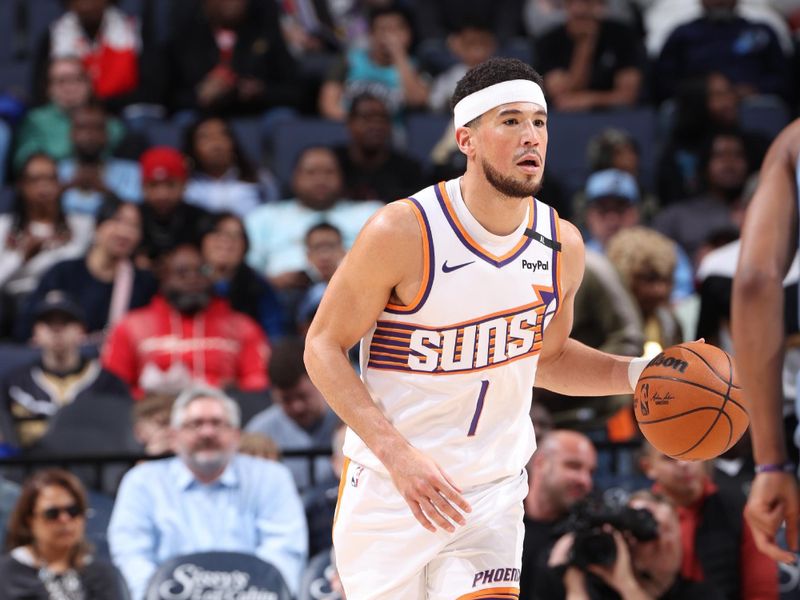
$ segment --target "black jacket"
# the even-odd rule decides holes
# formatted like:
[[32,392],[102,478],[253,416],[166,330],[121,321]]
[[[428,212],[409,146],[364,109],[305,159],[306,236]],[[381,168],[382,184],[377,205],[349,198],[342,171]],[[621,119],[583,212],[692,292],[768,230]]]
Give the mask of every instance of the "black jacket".
[[[303,91],[297,84],[295,75],[298,70],[286,46],[280,30],[277,6],[275,2],[250,0],[246,18],[236,31],[237,37],[230,66],[234,73],[241,77],[251,77],[259,80],[265,84],[265,93],[259,97],[243,103],[234,93],[223,99],[210,110],[218,113],[239,114],[245,112],[256,113],[275,106],[299,106],[303,99]],[[196,98],[197,87],[205,77],[220,61],[220,54],[211,25],[207,19],[201,2],[197,2],[195,10],[181,12],[174,20],[172,29],[173,34],[166,44],[166,55],[168,67],[168,99],[173,110],[198,109]]]
[[[8,553],[0,558],[0,600],[52,600],[45,587],[39,578],[37,568],[21,563]],[[122,588],[122,580],[115,568],[108,562],[94,560],[78,571],[78,576],[85,595],[85,600],[124,600],[126,596]]]

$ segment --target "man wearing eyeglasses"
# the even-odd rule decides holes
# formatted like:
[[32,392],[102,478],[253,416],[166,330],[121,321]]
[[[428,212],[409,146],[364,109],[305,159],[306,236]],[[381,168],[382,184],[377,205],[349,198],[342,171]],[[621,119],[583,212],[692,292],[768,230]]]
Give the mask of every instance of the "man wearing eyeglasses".
[[149,580],[160,564],[173,557],[207,551],[230,551],[251,553],[277,567],[291,590],[296,595],[307,554],[307,528],[302,505],[289,470],[279,463],[237,454],[240,435],[240,411],[236,402],[217,389],[197,387],[186,390],[176,400],[170,417],[175,457],[140,464],[126,474],[118,492],[108,531],[109,544],[113,560],[125,577],[134,600],[143,600]]

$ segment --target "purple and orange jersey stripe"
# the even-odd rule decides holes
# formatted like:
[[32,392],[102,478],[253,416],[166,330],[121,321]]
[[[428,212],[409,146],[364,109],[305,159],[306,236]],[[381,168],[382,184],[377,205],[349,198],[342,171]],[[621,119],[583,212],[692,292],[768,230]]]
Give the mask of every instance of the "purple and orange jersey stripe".
[[561,308],[561,298],[558,292],[561,281],[560,277],[561,271],[561,262],[559,254],[560,240],[560,219],[556,210],[551,207],[550,213],[551,227],[551,231],[554,238],[555,246],[553,250],[553,290],[555,290],[556,308],[556,315]]
[[[555,292],[548,288],[536,288],[537,302],[497,312],[474,319],[438,327],[427,325],[382,320],[377,322],[370,342],[368,367],[379,369],[438,375],[480,371],[535,355],[541,350],[545,318],[555,310],[546,313]],[[464,351],[471,353],[472,360],[462,367],[442,368],[442,360],[447,338],[450,342],[453,362],[460,362]],[[498,336],[498,319],[505,336],[503,348],[521,351],[519,355],[508,357],[504,355],[496,363],[493,358]],[[438,366],[434,369],[412,368],[410,358],[424,359],[426,353],[437,358]],[[480,326],[491,321],[496,323],[488,326],[482,337]],[[466,328],[472,328],[469,333],[469,340],[465,349]],[[416,332],[421,334],[414,347],[413,337]],[[439,343],[431,342],[429,338],[435,338]],[[516,325],[511,324],[517,319]]]

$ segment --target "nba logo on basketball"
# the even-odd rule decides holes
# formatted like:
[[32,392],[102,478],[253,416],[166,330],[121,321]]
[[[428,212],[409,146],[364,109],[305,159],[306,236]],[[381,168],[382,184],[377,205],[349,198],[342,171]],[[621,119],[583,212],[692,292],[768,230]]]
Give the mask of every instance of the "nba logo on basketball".
[[641,389],[641,393],[642,397],[640,400],[640,410],[643,416],[647,416],[649,413],[649,406],[648,402],[649,390],[649,384],[643,384]]

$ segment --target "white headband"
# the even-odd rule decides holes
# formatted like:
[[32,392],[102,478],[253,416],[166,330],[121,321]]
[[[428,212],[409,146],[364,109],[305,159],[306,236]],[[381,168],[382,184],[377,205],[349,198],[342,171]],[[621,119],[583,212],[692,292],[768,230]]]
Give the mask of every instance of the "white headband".
[[531,80],[516,79],[502,82],[480,90],[461,99],[454,108],[454,122],[455,128],[459,128],[492,109],[504,104],[516,102],[530,102],[541,106],[547,112],[547,106],[543,92],[540,86]]

